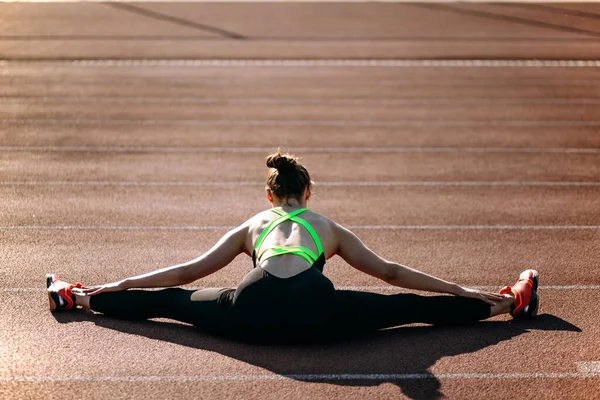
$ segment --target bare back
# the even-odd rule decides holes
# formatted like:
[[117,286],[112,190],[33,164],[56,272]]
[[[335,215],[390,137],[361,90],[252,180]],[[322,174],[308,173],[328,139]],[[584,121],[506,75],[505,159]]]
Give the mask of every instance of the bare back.
[[[265,249],[280,246],[304,246],[317,253],[315,242],[307,230],[296,222],[288,221],[282,223],[266,236],[260,248]],[[336,254],[338,243],[335,233],[335,223],[326,217],[309,209],[301,214],[302,219],[309,223],[316,232],[320,239],[323,247],[323,253],[327,259]],[[287,278],[294,276],[312,267],[305,259],[293,254],[286,254],[280,256],[268,258],[257,265],[276,277]],[[249,255],[253,253],[255,245],[260,235],[267,226],[280,216],[270,209],[259,213],[248,221],[248,234],[246,240],[246,251]],[[277,209],[287,212],[294,211],[290,207],[278,207]]]

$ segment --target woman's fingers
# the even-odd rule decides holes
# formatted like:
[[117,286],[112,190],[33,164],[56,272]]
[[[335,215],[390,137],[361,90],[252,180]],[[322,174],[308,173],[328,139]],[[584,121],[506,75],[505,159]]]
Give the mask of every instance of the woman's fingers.
[[499,300],[503,299],[503,295],[496,293],[479,290],[471,290],[474,292],[484,296],[487,298],[495,300]]
[[73,288],[72,291],[73,293],[81,295],[92,296],[103,292],[106,291],[106,288],[102,286],[92,286],[94,287],[78,288]]
[[464,296],[478,299],[483,301],[491,305],[495,305],[504,298],[502,295],[495,293],[472,289],[464,288]]
[[102,293],[106,291],[105,288],[101,287],[99,287],[86,293],[87,296],[93,296]]
[[489,298],[484,295],[481,295],[480,293],[479,297],[480,299],[493,306],[496,305],[496,302],[492,299]]
[[496,305],[499,302],[503,301],[505,298],[505,296],[501,294],[496,293],[484,292],[480,292],[480,293],[483,297],[484,301],[492,305]]
[[113,283],[109,283],[101,285],[85,287],[77,288],[72,289],[75,294],[90,296],[99,295],[97,294],[108,292],[113,292],[122,290],[126,290],[122,286],[122,282],[115,282]]
[[504,298],[503,295],[494,293],[490,293],[486,292],[483,294],[488,298],[490,299],[499,301],[503,299]]
[[498,302],[502,300],[502,296],[498,294],[487,292],[479,292],[480,295],[484,301],[491,305],[496,305],[497,303]]

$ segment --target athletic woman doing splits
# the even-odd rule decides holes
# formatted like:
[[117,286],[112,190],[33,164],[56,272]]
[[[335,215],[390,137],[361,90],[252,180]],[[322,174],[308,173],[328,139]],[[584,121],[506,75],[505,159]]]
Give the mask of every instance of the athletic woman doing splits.
[[[508,312],[515,318],[531,318],[537,315],[539,302],[537,293],[538,273],[534,270],[523,271],[514,287],[506,287],[497,294],[463,287],[382,258],[366,247],[360,239],[347,229],[326,217],[307,208],[311,195],[312,181],[306,168],[292,155],[278,153],[267,156],[266,165],[270,168],[266,182],[266,196],[272,208],[258,214],[226,234],[207,252],[194,260],[149,273],[97,286],[65,283],[52,274],[47,274],[47,288],[51,311],[69,310],[78,306],[113,317],[130,320],[168,318],[188,323],[207,331],[239,340],[287,341],[331,339],[343,334],[363,333],[410,323],[455,324],[474,322]],[[389,295],[336,289],[322,273],[326,260],[337,254],[353,267],[397,287],[452,295],[430,296],[403,293]],[[158,290],[129,290],[135,288],[163,288],[189,284],[225,267],[242,252],[252,257],[254,267],[235,288],[208,288],[197,290],[174,288]]]

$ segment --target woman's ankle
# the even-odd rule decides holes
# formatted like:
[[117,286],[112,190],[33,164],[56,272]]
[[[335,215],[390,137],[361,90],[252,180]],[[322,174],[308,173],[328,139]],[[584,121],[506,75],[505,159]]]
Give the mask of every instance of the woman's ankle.
[[514,296],[510,294],[504,294],[504,299],[499,302],[495,305],[491,306],[490,317],[510,313],[512,306],[514,302]]
[[75,296],[75,304],[82,307],[86,309],[91,309],[90,304],[90,296],[79,294],[74,294]]

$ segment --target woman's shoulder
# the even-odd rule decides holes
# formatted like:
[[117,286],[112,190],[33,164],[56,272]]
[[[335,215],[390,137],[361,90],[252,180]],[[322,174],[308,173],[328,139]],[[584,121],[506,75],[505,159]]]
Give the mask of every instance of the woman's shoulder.
[[328,234],[332,234],[336,229],[338,225],[336,222],[327,216],[313,210],[307,210],[310,212],[306,216],[307,223],[308,222],[316,228],[318,227],[322,230],[326,230]]
[[267,209],[256,214],[250,218],[246,221],[242,224],[250,228],[264,225],[275,219],[277,215]]

